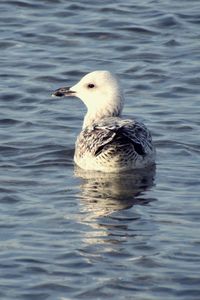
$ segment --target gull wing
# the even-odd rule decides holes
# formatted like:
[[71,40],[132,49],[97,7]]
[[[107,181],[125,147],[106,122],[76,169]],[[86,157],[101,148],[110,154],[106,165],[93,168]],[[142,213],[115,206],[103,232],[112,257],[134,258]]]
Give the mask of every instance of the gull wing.
[[123,146],[129,147],[133,144],[135,152],[139,155],[143,156],[147,153],[149,148],[152,148],[152,141],[150,133],[143,123],[137,122],[133,120],[124,120],[117,118],[113,117],[113,118],[104,119],[98,122],[98,124],[93,124],[92,128],[87,128],[83,130],[79,136],[78,140],[77,145],[82,145],[82,151],[79,147],[79,152],[89,151],[92,155],[97,156],[102,153],[104,149],[108,149],[109,145],[115,144],[117,146]]

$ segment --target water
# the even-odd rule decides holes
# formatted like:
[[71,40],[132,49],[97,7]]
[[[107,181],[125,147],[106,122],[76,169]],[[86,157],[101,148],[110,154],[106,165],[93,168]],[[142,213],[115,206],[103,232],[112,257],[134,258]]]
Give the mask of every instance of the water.
[[[0,4],[1,41],[0,46],[1,74],[0,165],[1,169],[0,178],[1,205],[0,224],[0,299],[53,299],[130,299],[145,300],[172,299],[189,300],[199,299],[200,289],[199,192],[200,165],[199,110],[200,78],[200,0],[158,1],[154,0],[102,1],[68,1],[2,0]],[[157,149],[157,168],[145,174],[140,172],[118,176],[84,172],[75,168],[73,162],[74,141],[81,127],[85,108],[79,100],[50,98],[51,91],[63,85],[70,86],[86,73],[97,69],[108,69],[119,75],[126,96],[125,117],[137,116],[151,129]]]

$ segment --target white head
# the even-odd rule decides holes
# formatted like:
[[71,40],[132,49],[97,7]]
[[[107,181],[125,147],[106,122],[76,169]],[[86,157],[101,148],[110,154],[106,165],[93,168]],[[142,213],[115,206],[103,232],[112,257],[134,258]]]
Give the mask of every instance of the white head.
[[123,95],[119,85],[118,81],[115,76],[108,71],[94,71],[84,76],[78,83],[73,86],[69,88],[62,88],[55,91],[54,94],[56,96],[75,96],[79,98],[83,101],[86,106],[88,110],[84,120],[83,128],[91,124],[95,121],[102,118],[112,116],[120,116],[123,106]]

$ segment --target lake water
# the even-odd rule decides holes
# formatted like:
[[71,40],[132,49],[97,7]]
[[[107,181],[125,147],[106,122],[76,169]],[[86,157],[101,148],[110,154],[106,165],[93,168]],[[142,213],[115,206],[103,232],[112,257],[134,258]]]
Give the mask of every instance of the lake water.
[[[87,299],[188,300],[200,300],[200,125],[200,0],[167,0],[87,1],[43,0],[0,0],[1,41],[0,46],[1,86],[0,151],[0,299],[51,300]],[[86,73],[97,69],[108,69],[118,75],[125,93],[126,103],[124,110],[124,117],[136,117],[144,122],[152,132],[157,150],[157,161],[156,170],[115,175],[82,171],[74,167],[73,156],[75,139],[82,125],[85,108],[79,100],[71,98],[56,99],[51,97],[51,92],[57,88],[74,84]]]

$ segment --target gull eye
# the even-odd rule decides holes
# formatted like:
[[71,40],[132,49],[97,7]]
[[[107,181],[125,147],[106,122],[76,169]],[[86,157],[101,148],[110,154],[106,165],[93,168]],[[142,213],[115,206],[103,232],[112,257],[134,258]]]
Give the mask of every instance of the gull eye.
[[90,88],[90,89],[95,87],[95,85],[93,84],[88,84],[88,86],[86,87]]

